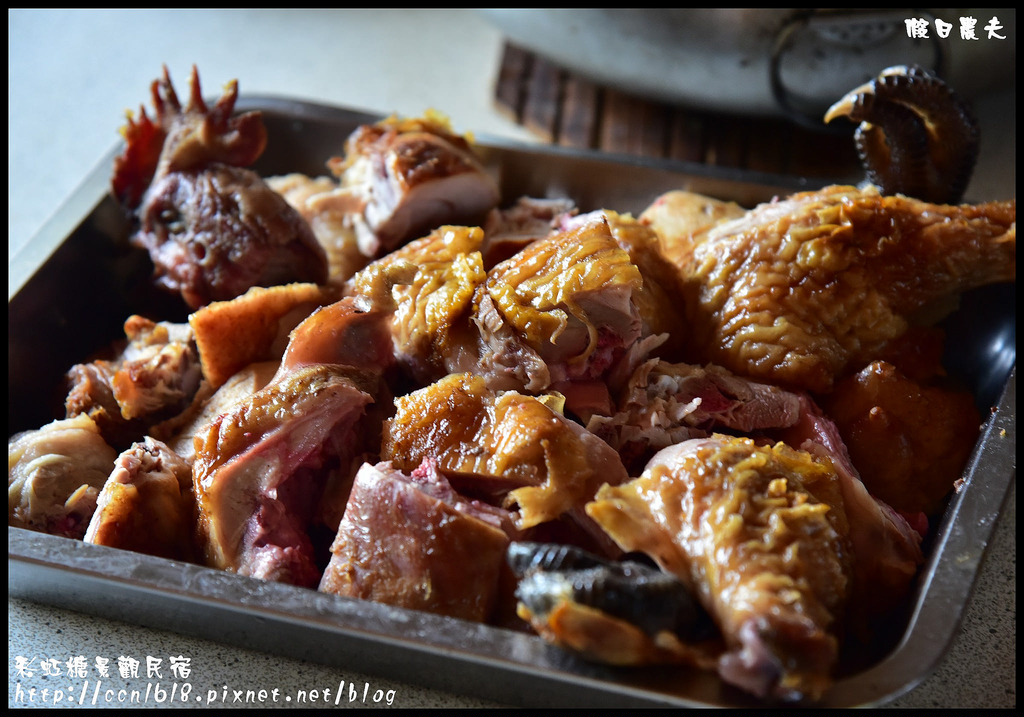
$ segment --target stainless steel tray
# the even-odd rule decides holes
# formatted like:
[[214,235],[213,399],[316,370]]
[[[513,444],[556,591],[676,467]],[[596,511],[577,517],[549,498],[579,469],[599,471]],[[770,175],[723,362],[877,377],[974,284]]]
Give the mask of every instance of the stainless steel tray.
[[[330,665],[345,666],[357,661],[368,673],[511,704],[539,707],[743,707],[764,706],[706,673],[681,669],[618,669],[585,663],[533,636],[434,615],[345,598],[9,527],[9,596]],[[987,420],[965,475],[965,488],[951,500],[929,543],[929,556],[905,619],[866,664],[841,676],[819,707],[873,706],[890,701],[918,684],[940,663],[957,630],[999,512],[1015,476],[1015,341],[1014,286],[1005,284],[964,295],[961,310],[947,321],[950,371],[969,383]],[[131,312],[168,320],[184,320],[179,307],[150,286],[148,259],[127,245],[127,226],[107,192],[111,165],[105,161],[89,176],[63,208],[9,264],[9,434],[51,421],[62,397],[47,395],[69,367],[121,335],[123,321]],[[481,153],[500,179],[506,201],[523,195],[572,197],[584,211],[603,207],[637,213],[664,190],[685,188],[749,205],[805,186],[797,179],[516,144],[480,137]],[[377,117],[349,110],[271,97],[247,97],[239,101],[239,109],[263,109],[270,143],[256,169],[265,175],[293,172],[322,175],[327,157],[339,154],[350,130]]]

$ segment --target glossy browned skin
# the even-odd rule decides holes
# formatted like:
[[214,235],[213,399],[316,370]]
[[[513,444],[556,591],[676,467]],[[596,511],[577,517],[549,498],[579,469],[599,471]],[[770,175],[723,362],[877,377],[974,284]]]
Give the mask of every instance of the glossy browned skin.
[[486,278],[481,252],[485,236],[480,228],[446,225],[397,249],[356,274],[346,285],[346,290],[355,295],[371,294],[375,275],[388,267],[408,263],[416,268],[409,281],[394,285],[392,293],[396,305],[391,325],[396,358],[422,385],[432,382],[463,366],[473,365],[476,354],[476,336],[471,320],[474,292]]
[[826,393],[840,375],[865,365],[890,342],[906,332],[917,312],[956,293],[992,283],[1015,280],[1015,200],[974,205],[932,205],[902,196],[884,196],[873,190],[834,185],[817,192],[802,193],[757,207],[740,219],[715,226],[694,249],[692,257],[682,268],[691,326],[702,360],[720,364],[736,373],[790,387]]
[[496,517],[491,521],[488,508],[481,509],[452,491],[444,479],[435,474],[429,482],[424,476],[408,478],[387,464],[366,464],[358,472],[332,549],[332,557],[319,586],[321,591],[481,622],[490,619],[498,602],[498,588],[509,538]]
[[315,588],[320,578],[309,533],[329,478],[324,466],[332,456],[345,454],[357,440],[356,426],[372,399],[373,381],[351,369],[323,364],[301,367],[282,376],[220,416],[196,433],[193,478],[198,510],[198,534],[204,562],[210,566],[268,580]]
[[193,495],[191,466],[162,442],[151,438],[147,438],[119,455],[112,472],[99,495],[95,512],[84,537],[85,542],[134,551],[166,558],[189,561],[194,559],[195,504]]
[[466,137],[454,133],[446,117],[436,112],[429,112],[419,118],[390,117],[374,124],[360,126],[345,141],[345,156],[329,159],[328,166],[339,179],[341,194],[352,194],[358,201],[357,218],[360,224],[359,248],[367,257],[377,257],[444,224],[477,224],[499,203],[500,193],[497,184],[484,168]]
[[488,376],[490,386],[540,392],[562,381],[603,379],[609,367],[642,337],[644,328],[636,303],[644,281],[628,252],[619,246],[605,217],[596,216],[533,242],[507,260],[491,268],[475,299],[481,342],[479,366],[473,370]]
[[970,392],[916,382],[887,362],[876,361],[854,375],[839,382],[834,392],[824,399],[823,407],[835,421],[863,482],[872,494],[892,507],[909,515],[918,513],[936,515],[959,479],[980,432],[981,418]]
[[477,481],[479,490],[507,496],[505,504],[519,507],[515,517],[520,530],[557,519],[563,514],[579,511],[603,482],[616,484],[628,478],[616,452],[599,438],[558,413],[537,398],[514,392],[499,393],[488,390],[483,379],[470,375],[452,375],[432,385],[396,400],[396,415],[386,423],[380,456],[406,471],[412,471],[425,458],[436,458],[441,471]]
[[716,436],[679,443],[656,454],[640,477],[618,487],[603,487],[586,511],[627,551],[643,551],[692,587],[720,629],[729,649],[718,665],[723,678],[759,695],[786,698],[819,697],[830,683],[838,657],[838,640],[833,631],[844,610],[850,583],[851,555],[846,541],[847,525],[837,478],[829,463],[781,444],[760,447],[749,439]]

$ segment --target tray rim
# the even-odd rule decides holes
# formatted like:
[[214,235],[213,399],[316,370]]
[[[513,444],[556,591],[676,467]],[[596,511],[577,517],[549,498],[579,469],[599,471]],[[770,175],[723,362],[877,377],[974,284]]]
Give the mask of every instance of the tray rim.
[[[886,703],[913,689],[941,663],[959,627],[992,533],[1016,473],[1012,452],[989,450],[988,445],[1015,444],[1015,360],[997,406],[987,421],[965,475],[970,476],[964,489],[953,500],[944,523],[956,529],[945,531],[922,572],[928,580],[902,639],[886,659],[864,671],[840,680],[816,707],[876,706]],[[134,553],[140,572],[152,574],[149,578],[82,571],[61,560],[48,558],[29,545],[38,535],[9,525],[9,595],[63,607],[72,607],[44,591],[45,577],[29,585],[13,578],[41,571],[58,575],[77,575],[107,586],[117,585],[132,591],[169,594],[162,571],[174,562]],[[86,220],[108,193],[109,166],[122,145],[115,144],[53,216],[9,259],[9,301],[31,281],[33,275],[80,223]],[[789,188],[796,191],[809,185],[804,179],[691,164],[670,160],[641,158],[516,141],[479,134],[476,144],[507,150],[653,168],[726,182],[740,181]],[[324,121],[377,120],[380,116],[353,109],[273,95],[252,95],[239,99],[239,109],[259,109]],[[509,669],[560,682],[565,679],[612,696],[655,706],[708,706],[704,703],[667,698],[663,695],[575,675],[562,678],[532,665],[510,664],[494,655],[494,669]],[[441,649],[449,659],[492,662],[492,657],[475,653],[467,655],[452,647],[412,645],[395,635],[375,634],[368,639],[394,641],[402,649],[432,653]],[[314,615],[281,615],[253,597],[229,609],[258,611],[261,618],[286,623],[317,622]],[[255,580],[207,568],[184,566],[216,573],[242,595],[264,592]],[[421,619],[427,614],[356,600],[360,612],[402,614]],[[919,621],[940,615],[939,628],[918,639],[913,629]],[[957,524],[955,518],[969,507],[977,521],[973,531]],[[107,551],[111,549],[47,535],[47,541],[64,541],[87,551]],[[213,600],[213,596],[180,591],[178,599],[195,602]],[[974,476],[993,472],[1006,476],[1007,481],[978,482]],[[917,665],[914,675],[905,675],[905,661],[912,652]],[[942,588],[942,604],[928,602],[929,590]],[[950,576],[963,575],[968,568],[970,580],[949,580]],[[349,626],[320,625],[318,629],[330,628],[344,632]],[[306,590],[272,583],[274,590]],[[103,611],[79,606],[72,608],[99,615]],[[179,626],[161,625],[165,629],[187,633]],[[965,495],[978,498],[965,507]],[[350,600],[336,596],[325,596],[339,601]]]

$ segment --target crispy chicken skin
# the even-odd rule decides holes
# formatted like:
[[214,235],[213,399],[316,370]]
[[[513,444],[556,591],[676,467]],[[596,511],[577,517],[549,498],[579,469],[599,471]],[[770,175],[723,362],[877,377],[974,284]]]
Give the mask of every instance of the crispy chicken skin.
[[507,512],[457,495],[433,462],[428,460],[408,476],[388,463],[364,464],[356,475],[349,501],[331,549],[332,557],[318,588],[323,591],[480,622],[490,619],[499,603],[499,589],[509,537],[504,526],[510,524]]
[[475,495],[491,495],[511,509],[518,528],[524,530],[562,517],[565,513],[591,527],[581,509],[602,483],[620,483],[628,478],[617,453],[603,441],[538,398],[512,391],[500,392],[490,391],[481,377],[454,374],[397,400],[395,416],[385,423],[380,457],[409,472],[427,458],[435,459],[439,468],[461,489],[470,487]]
[[643,335],[661,335],[664,340],[656,349],[657,354],[671,360],[679,360],[686,355],[685,344],[688,333],[685,323],[685,314],[679,310],[683,302],[682,286],[677,266],[666,258],[664,242],[655,230],[630,215],[605,209],[574,217],[564,216],[561,225],[565,229],[602,218],[606,220],[616,243],[625,251],[641,276],[641,285],[635,293],[634,300],[643,323]]
[[848,598],[852,556],[846,537],[848,530],[838,479],[829,462],[781,444],[761,447],[748,439],[717,436],[678,443],[656,454],[640,477],[621,486],[602,488],[586,510],[626,551],[641,551],[691,586],[720,629],[728,647],[717,666],[722,678],[755,694],[789,700],[820,697],[830,684],[840,649],[836,631]]
[[687,294],[690,325],[703,361],[715,362],[741,375],[816,392],[830,391],[837,377],[866,365],[889,342],[905,333],[917,313],[935,302],[972,288],[1015,279],[1015,200],[977,205],[932,205],[902,196],[882,196],[876,189],[834,186],[761,205],[737,220],[717,225],[694,247],[691,259],[681,266]]
[[294,283],[271,287],[253,287],[241,295],[230,300],[209,303],[191,314],[189,320],[200,356],[204,379],[216,389],[238,372],[253,363],[280,359],[287,344],[290,332],[317,308],[332,303],[338,299],[337,292],[314,284],[304,283]]
[[82,538],[96,507],[97,498],[112,468],[118,453],[105,442],[95,421],[86,413],[71,418],[56,420],[38,429],[17,434],[9,439],[9,525],[74,538]]
[[490,270],[475,299],[481,342],[479,365],[474,371],[486,377],[491,387],[540,393],[561,381],[601,380],[610,367],[643,337],[643,324],[635,301],[644,284],[640,273],[626,251],[618,245],[606,219],[601,215],[534,242]]
[[396,361],[421,385],[429,384],[452,372],[460,372],[472,367],[476,360],[476,332],[472,321],[474,290],[486,280],[481,251],[485,236],[480,228],[445,225],[377,260],[346,283],[346,291],[356,296],[372,293],[376,275],[392,267],[415,266],[415,275],[407,282],[395,283],[392,292],[396,306],[391,323]]
[[83,539],[87,542],[178,560],[193,561],[195,552],[195,510],[191,466],[161,441],[147,437],[119,455],[112,471],[99,495],[96,508]]

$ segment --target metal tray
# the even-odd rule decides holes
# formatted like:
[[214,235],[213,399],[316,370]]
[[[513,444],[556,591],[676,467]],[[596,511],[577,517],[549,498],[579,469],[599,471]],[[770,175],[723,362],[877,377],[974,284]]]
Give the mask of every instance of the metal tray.
[[[355,659],[368,673],[510,704],[539,707],[748,707],[765,706],[707,673],[676,668],[633,670],[588,664],[528,634],[313,591],[9,527],[9,596],[329,665],[350,665]],[[969,384],[987,421],[965,473],[965,488],[952,498],[929,542],[929,553],[904,619],[863,665],[840,676],[819,707],[874,706],[893,700],[925,678],[942,659],[957,631],[999,512],[1015,476],[1015,341],[1014,286],[1003,284],[964,295],[961,309],[947,321],[949,370]],[[127,225],[108,193],[110,163],[106,160],[91,174],[59,212],[9,263],[9,434],[42,425],[56,417],[63,396],[48,396],[44,387],[58,388],[66,369],[122,335],[123,320],[133,312],[165,320],[184,320],[181,308],[151,287],[149,259],[127,245]],[[525,145],[477,137],[483,157],[499,178],[506,201],[522,196],[572,197],[584,211],[603,207],[637,213],[663,191],[680,187],[749,205],[806,187],[797,179]],[[241,98],[238,109],[262,109],[269,132],[268,150],[255,168],[265,175],[293,172],[323,174],[327,157],[341,153],[345,136],[359,124],[380,119],[364,113],[273,97]]]

